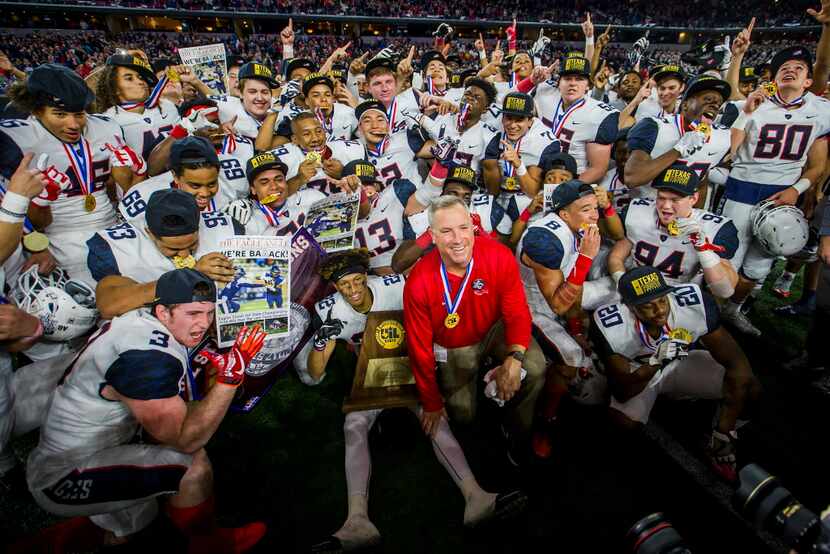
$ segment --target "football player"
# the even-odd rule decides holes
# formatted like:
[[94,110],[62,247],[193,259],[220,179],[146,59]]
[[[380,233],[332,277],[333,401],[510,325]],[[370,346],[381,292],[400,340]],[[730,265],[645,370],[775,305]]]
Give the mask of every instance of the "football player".
[[245,63],[244,59],[238,57],[232,57],[228,62],[227,89],[229,96],[240,97],[241,95],[239,88],[239,70]]
[[[713,123],[721,106],[731,93],[731,88],[727,82],[713,77],[702,76],[690,82],[683,95],[678,114],[661,117],[641,118],[628,134],[628,146],[629,154],[625,167],[625,182],[632,197],[655,198],[655,191],[647,185],[667,168],[679,162],[693,169],[701,180],[705,179],[710,168],[717,166],[729,152],[730,132],[728,128]],[[701,195],[702,202],[706,199],[706,186]]]
[[93,94],[77,74],[62,66],[46,64],[36,68],[24,82],[17,83],[10,92],[11,99],[32,114],[25,120],[4,120],[0,132],[0,175],[8,179],[16,170],[25,154],[34,154],[32,165],[43,171],[49,185],[32,202],[28,214],[33,225],[44,230],[49,240],[49,248],[60,266],[74,277],[85,278],[85,242],[94,232],[115,222],[115,212],[106,191],[112,177],[124,190],[130,187],[146,169],[144,161],[125,145],[121,128],[107,116],[88,116],[86,110],[93,100]]
[[694,208],[699,196],[699,180],[696,172],[686,165],[676,164],[663,171],[651,184],[657,193],[656,199],[634,199],[622,213],[626,237],[615,244],[608,259],[609,270],[616,282],[625,273],[626,261],[632,257],[634,265],[655,267],[672,284],[705,282],[714,296],[729,299],[739,278],[730,261],[739,247],[737,229],[729,218]]
[[236,300],[243,289],[257,288],[264,287],[263,283],[256,282],[246,277],[246,272],[242,266],[237,266],[233,279],[225,285],[222,289],[218,291],[218,302],[220,309],[220,313],[226,314],[239,312],[240,305]]
[[[327,259],[319,270],[322,275],[334,284],[336,292],[316,303],[313,323],[315,332],[307,352],[308,373],[303,380],[310,384],[320,382],[325,375],[325,369],[338,339],[360,348],[368,313],[375,311],[403,311],[403,279],[401,275],[368,276],[369,260],[366,251],[354,250],[335,254]],[[351,551],[380,542],[380,533],[368,517],[368,498],[371,463],[368,434],[383,409],[348,412],[344,424],[346,444],[345,463],[348,494],[348,516],[344,525],[327,540],[312,547],[312,553]],[[465,498],[464,525],[475,526],[488,519],[500,517],[523,506],[527,498],[518,491],[505,494],[488,493],[480,487],[468,465],[461,447],[454,437],[446,419],[442,419],[435,434],[431,439],[437,457],[456,483]]]
[[[647,82],[643,84],[636,96],[632,99],[622,112],[620,116],[620,128],[626,128],[643,119],[650,117],[655,117],[659,118],[668,117],[678,112],[680,107],[679,99],[684,90],[686,77],[682,69],[676,65],[667,64],[657,67]],[[656,93],[652,90],[656,87]]]
[[107,58],[106,65],[99,78],[96,93],[96,108],[98,112],[110,117],[122,128],[126,144],[146,160],[152,149],[172,128],[180,120],[176,105],[160,96],[167,82],[166,75],[160,82],[156,77],[149,62],[137,55],[119,52]]
[[724,308],[724,316],[743,332],[755,335],[761,334],[739,309],[757,281],[762,281],[768,274],[774,260],[751,240],[751,214],[754,206],[769,199],[777,205],[794,205],[801,194],[809,191],[813,194],[825,169],[827,157],[827,144],[819,139],[830,131],[830,102],[807,91],[812,84],[812,56],[805,46],[793,46],[780,51],[772,58],[771,69],[777,91],[769,98],[765,90],[759,89],[750,94],[732,127],[733,165],[725,186],[722,214],[732,219],[738,231],[740,244],[732,262],[741,272],[740,282],[732,299]]
[[[412,99],[402,95],[398,96],[397,69],[392,59],[385,57],[377,56],[365,64],[365,72],[368,91],[372,98],[382,106],[382,111],[387,115],[388,134],[393,135],[407,129],[412,124],[407,114],[415,115],[420,109],[419,104]],[[414,45],[410,52],[409,61],[414,51]],[[361,119],[360,115],[356,114],[357,120]]]
[[103,319],[110,319],[152,302],[155,282],[163,272],[179,267],[194,267],[214,280],[224,283],[231,281],[235,274],[232,263],[219,252],[219,242],[236,235],[244,235],[244,228],[229,216],[221,213],[200,213],[194,196],[177,189],[165,189],[153,193],[148,202],[145,216],[146,228],[143,232],[128,223],[117,225],[95,234],[88,242],[88,264],[91,275],[97,281],[96,303]]
[[625,181],[624,169],[628,159],[630,152],[628,145],[628,135],[629,129],[623,129],[618,132],[618,136],[614,144],[612,151],[612,155],[615,162],[614,168],[606,174],[605,178],[600,182],[600,186],[610,194],[612,204],[617,211],[621,211],[627,206],[630,201],[630,193]]
[[284,279],[281,274],[281,269],[276,265],[272,265],[267,275],[261,278],[266,290],[265,296],[269,309],[275,309],[282,308],[283,304],[282,285]]
[[[66,374],[54,395],[36,448],[31,452],[27,466],[27,482],[37,503],[48,512],[65,517],[84,516],[87,529],[104,528],[99,545],[122,544],[153,521],[158,513],[157,497],[170,495],[164,510],[175,527],[189,539],[189,552],[242,552],[257,543],[266,531],[265,525],[257,522],[238,528],[216,527],[212,481],[212,467],[203,448],[219,425],[244,378],[246,366],[261,347],[266,334],[257,327],[242,330],[227,355],[211,354],[217,381],[198,404],[187,405],[179,394],[188,375],[188,349],[197,346],[214,320],[215,286],[209,277],[189,268],[165,272],[152,287],[149,306],[128,312],[103,326],[92,338]],[[80,534],[76,525],[73,532],[44,538],[64,550],[78,550],[80,545],[71,541]],[[140,427],[154,439],[153,444],[130,443]]]
[[[757,401],[760,391],[760,386],[742,349],[721,325],[716,301],[693,283],[673,288],[667,284],[661,272],[649,266],[643,266],[628,271],[620,278],[619,287],[622,302],[605,305],[594,312],[591,330],[592,341],[606,372],[611,393],[611,409],[617,420],[626,425],[645,424],[658,395],[665,394],[676,397],[721,399],[718,418],[709,438],[706,452],[715,470],[726,479],[735,481],[735,458],[736,422],[749,403]],[[704,347],[690,350],[698,342]]]
[[561,144],[561,148],[576,159],[581,181],[591,184],[599,183],[607,172],[610,159],[611,146],[616,138],[620,114],[615,108],[594,99],[588,94],[591,84],[591,72],[590,61],[584,57],[571,55],[562,60],[558,85],[552,84],[550,68],[538,67],[529,78],[536,86],[534,96],[539,117],[552,131]]
[[233,126],[237,133],[249,139],[252,143],[256,141],[261,126],[272,106],[272,88],[278,88],[271,68],[259,62],[250,62],[245,64],[240,68],[238,73],[240,97],[230,96],[212,96],[219,109],[219,118],[224,123],[233,121]]
[[[614,297],[613,287],[605,281],[585,281],[594,259],[599,252],[601,237],[597,224],[599,217],[596,194],[590,185],[575,180],[557,185],[553,190],[551,198],[551,211],[528,227],[517,246],[516,255],[533,320],[534,336],[553,365],[549,370],[541,400],[541,414],[532,442],[533,450],[539,457],[548,458],[552,452],[550,433],[555,421],[561,399],[569,389],[576,400],[587,403],[602,403],[605,398],[605,380],[596,370],[590,357],[572,335],[582,333],[577,316],[570,317],[580,306],[589,310]],[[575,321],[563,322],[567,318]]]

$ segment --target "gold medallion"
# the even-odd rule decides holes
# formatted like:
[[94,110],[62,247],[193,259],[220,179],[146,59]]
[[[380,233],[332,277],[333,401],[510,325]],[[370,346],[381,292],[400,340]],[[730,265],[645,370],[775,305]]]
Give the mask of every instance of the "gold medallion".
[[459,314],[455,313],[451,313],[446,316],[444,323],[446,328],[451,329],[456,327],[459,323],[461,318]]
[[676,340],[685,342],[688,344],[692,342],[692,335],[686,328],[679,327],[672,330],[669,334],[669,339]]
[[705,123],[700,123],[699,125],[698,123],[696,130],[704,134],[704,136],[708,139],[710,138],[711,134],[711,128],[709,124]]
[[196,264],[196,260],[191,254],[186,257],[182,257],[177,255],[173,257],[173,263],[177,269],[189,268],[193,268]]
[[166,74],[170,82],[178,82],[181,80],[180,76],[176,70],[171,67],[167,69]]
[[320,163],[322,159],[321,153],[316,151],[310,150],[312,151],[307,152],[305,157],[305,161],[307,162]]
[[261,204],[266,205],[267,205],[276,201],[279,197],[279,195],[275,194],[270,194],[260,201]]
[[669,235],[673,236],[677,236],[680,234],[680,230],[678,225],[676,221],[672,220],[674,221],[669,222],[667,226],[667,230]]
[[517,179],[513,177],[507,177],[504,182],[504,186],[505,190],[509,190],[511,191],[518,190],[519,186],[518,185]]
[[89,212],[93,212],[95,210],[97,203],[96,198],[92,194],[88,194],[84,196],[84,207],[85,211]]
[[27,251],[34,253],[42,252],[47,249],[50,243],[48,237],[44,234],[36,231],[32,231],[24,236],[22,240],[23,246]]
[[768,97],[774,97],[777,92],[777,85],[774,81],[770,81],[762,84],[761,86],[765,92]]

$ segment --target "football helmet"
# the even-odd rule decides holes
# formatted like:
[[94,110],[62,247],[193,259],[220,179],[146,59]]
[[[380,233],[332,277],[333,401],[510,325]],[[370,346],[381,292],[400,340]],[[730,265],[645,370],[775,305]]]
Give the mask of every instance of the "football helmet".
[[791,256],[804,249],[809,237],[809,228],[808,223],[801,210],[794,206],[786,205],[777,205],[772,201],[768,200],[755,205],[750,213],[753,235],[762,249],[771,256]]
[[47,276],[38,275],[38,266],[35,265],[20,274],[11,296],[19,308],[40,319],[44,329],[43,339],[55,342],[62,342],[81,336],[94,326],[98,319],[94,289],[82,281],[67,279],[67,274],[63,269],[57,268]]

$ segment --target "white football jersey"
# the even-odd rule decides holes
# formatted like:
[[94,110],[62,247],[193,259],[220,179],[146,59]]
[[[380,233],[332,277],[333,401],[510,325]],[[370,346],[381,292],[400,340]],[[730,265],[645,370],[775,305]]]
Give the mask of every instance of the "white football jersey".
[[392,102],[387,108],[387,114],[389,121],[389,134],[396,134],[404,131],[412,127],[415,123],[414,117],[420,112],[420,107],[417,93],[411,87],[395,97]]
[[366,147],[363,156],[374,165],[377,171],[379,180],[383,181],[384,187],[389,187],[396,179],[407,179],[415,183],[421,183],[422,180],[418,171],[418,165],[416,155],[424,146],[425,140],[416,127],[402,132],[389,135],[374,151]]
[[569,153],[576,161],[580,175],[587,167],[587,143],[611,144],[616,140],[618,132],[619,114],[618,110],[587,95],[574,103],[568,109],[564,108],[558,86],[548,81],[536,85],[534,94],[538,115],[545,125],[551,128],[561,143],[562,151]]
[[537,221],[529,225],[522,236],[516,250],[516,257],[519,264],[520,274],[525,290],[529,307],[532,313],[544,313],[551,316],[552,312],[538,285],[534,271],[522,261],[522,255],[526,254],[531,260],[550,269],[562,271],[567,278],[575,264],[578,257],[578,241],[576,236],[562,219],[556,213],[549,213]]
[[254,145],[251,140],[240,135],[236,135],[232,140],[226,138],[221,148],[217,153],[220,162],[219,179],[219,189],[214,199],[215,210],[221,210],[236,199],[248,198],[250,191],[246,173],[246,162],[255,155]]
[[234,128],[237,134],[245,137],[254,142],[256,139],[265,116],[261,120],[253,116],[245,109],[240,98],[232,96],[222,95],[212,95],[209,98],[215,101],[219,110],[219,117],[221,122],[228,122],[235,117],[237,118],[234,124]]
[[281,207],[273,209],[263,206],[258,202],[253,203],[250,220],[246,225],[246,233],[250,235],[262,235],[291,236],[304,225],[307,212],[314,203],[325,198],[324,194],[317,190],[311,189],[302,189],[287,198]]
[[[71,185],[51,204],[52,222],[45,231],[53,243],[60,242],[62,232],[96,231],[115,223],[115,211],[107,194],[106,187],[111,171],[110,159],[111,153],[105,145],[123,143],[124,139],[121,128],[107,116],[90,115],[81,141],[73,145],[62,142],[51,133],[33,116],[23,120],[0,120],[0,175],[8,179],[16,170],[25,152],[34,154],[32,167],[42,153],[48,155],[48,164],[53,165],[70,179]],[[85,209],[85,200],[81,185],[81,178],[72,167],[80,167],[72,161],[70,149],[78,152],[82,147],[91,156],[95,206],[91,213]]]
[[[642,198],[632,200],[627,208],[622,214],[626,237],[632,244],[631,257],[637,266],[651,266],[662,272],[668,283],[672,284],[702,281],[702,272],[697,254],[688,237],[670,235],[664,227],[660,225],[654,200]],[[718,255],[725,259],[732,259],[739,244],[737,230],[731,219],[704,210],[694,209],[692,217],[700,223],[706,237],[715,245],[721,246],[726,250]]]
[[[674,115],[662,118],[650,118],[639,121],[628,133],[628,145],[629,151],[640,150],[646,152],[653,160],[671,150],[685,133],[684,126],[684,118],[680,115]],[[730,150],[730,129],[716,124],[711,124],[711,135],[701,150],[689,157],[678,159],[676,163],[685,165],[696,172],[701,181],[707,176],[709,169],[718,165]],[[630,192],[632,197],[656,198],[656,191],[650,184],[632,188]]]
[[609,193],[612,204],[617,211],[621,211],[624,207],[628,205],[631,199],[630,189],[623,183],[620,177],[620,173],[623,168],[616,167],[608,172],[599,184],[602,187]]
[[675,103],[675,111],[668,111],[662,108],[656,96],[645,99],[638,105],[634,114],[635,123],[644,119],[652,117],[657,118],[670,117],[675,114],[680,104],[679,99]]
[[807,159],[807,154],[814,141],[827,135],[830,130],[830,101],[807,92],[804,96],[804,102],[799,108],[787,110],[770,100],[763,102],[750,117],[745,129],[746,135],[745,139],[737,151],[730,174],[730,179],[766,185],[788,186],[797,182]]
[[[363,159],[365,155],[365,150],[361,142],[349,140],[334,140],[326,143],[332,153],[331,157],[344,165],[354,160]],[[288,171],[285,179],[293,179],[298,173],[300,165],[308,153],[293,143],[287,143],[270,151],[287,165]],[[342,192],[338,187],[329,183],[327,176],[321,166],[313,178],[303,187],[319,191],[327,195]]]
[[[593,314],[595,346],[603,355],[618,354],[632,361],[631,370],[632,372],[649,359],[656,350],[659,339],[655,339],[649,335],[630,307],[623,303],[614,303],[600,307]],[[670,303],[669,318],[662,332],[666,337],[674,329],[684,329],[692,335],[692,344],[702,337],[714,331],[720,326],[717,306],[713,298],[705,294],[696,284],[687,284],[675,288],[667,295]]]
[[[96,282],[110,275],[120,275],[141,283],[153,282],[166,272],[177,268],[172,259],[163,255],[150,237],[128,223],[123,223],[98,232],[87,241],[88,253],[87,264],[92,277]],[[201,214],[198,245],[193,255],[196,260],[209,253],[221,251],[219,242],[237,235],[245,235],[244,229],[228,215],[216,212]]]
[[[321,121],[322,126],[329,141],[336,140],[350,140],[357,129],[357,120],[355,116],[354,109],[344,104],[338,103],[333,104],[333,112],[332,116]],[[298,115],[309,110],[297,107],[292,100],[281,112],[275,124],[275,134],[290,138],[291,136],[291,121]]]
[[461,134],[458,129],[458,114],[447,114],[434,119],[422,118],[422,127],[431,139],[438,141],[447,136],[460,141],[453,160],[457,164],[469,167],[478,173],[480,169],[480,162],[484,157],[485,149],[494,135],[499,134],[497,129],[481,121],[468,128]]
[[123,129],[123,134],[128,145],[146,160],[154,146],[164,138],[181,119],[175,104],[166,99],[162,98],[156,108],[146,109],[141,113],[125,110],[117,105],[108,109],[103,115],[108,116]]
[[494,230],[503,235],[510,235],[512,228],[512,221],[505,213],[495,196],[485,192],[477,192],[472,195],[469,207],[471,214],[478,217],[480,225],[483,231],[491,234]]
[[124,396],[138,400],[148,400],[174,397],[184,390],[188,358],[187,351],[148,309],[142,308],[128,312],[107,322],[92,336],[56,389],[40,433],[40,440],[35,453],[36,457],[46,462],[34,470],[41,472],[42,478],[47,480],[51,458],[62,465],[69,465],[102,450],[129,442],[138,430],[138,423],[125,403],[106,399],[100,393],[104,386],[109,385]]
[[[517,149],[526,167],[542,165],[544,159],[559,153],[561,149],[561,143],[555,136],[552,130],[547,127],[539,119],[535,119],[525,135],[518,140],[513,146]],[[502,140],[512,142],[507,139],[505,133],[501,131],[493,135],[485,149],[484,159],[492,159],[497,161],[502,174],[502,190],[509,192],[521,191],[517,181],[512,187],[505,179],[506,175],[506,164],[500,158],[504,148],[501,142]]]
[[415,184],[405,179],[398,179],[390,186],[377,195],[370,212],[365,219],[359,220],[355,233],[355,238],[360,247],[369,249],[371,257],[370,264],[372,268],[387,267],[391,266],[392,258],[400,244],[401,240],[416,239],[408,220],[404,215],[407,203],[416,189]]

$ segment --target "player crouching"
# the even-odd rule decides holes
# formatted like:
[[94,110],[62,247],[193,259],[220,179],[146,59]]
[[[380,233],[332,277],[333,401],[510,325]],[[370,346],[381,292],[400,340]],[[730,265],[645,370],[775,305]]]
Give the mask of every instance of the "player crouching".
[[[188,349],[197,346],[213,321],[216,290],[210,278],[192,269],[178,269],[163,274],[156,283],[154,301],[149,307],[136,309],[113,319],[92,336],[54,394],[38,443],[27,463],[27,483],[37,503],[47,511],[62,516],[82,516],[57,525],[35,540],[47,541],[56,552],[92,549],[100,544],[119,544],[150,524],[158,512],[157,496],[170,495],[165,511],[173,524],[189,539],[189,552],[216,553],[244,552],[258,542],[266,532],[265,524],[255,522],[239,528],[218,528],[214,520],[213,471],[204,447],[219,426],[244,376],[245,367],[261,348],[265,335],[259,328],[243,328],[228,354],[210,356],[217,380],[200,403],[187,405],[179,394],[188,370]],[[151,445],[132,441],[139,428],[156,441]]]

